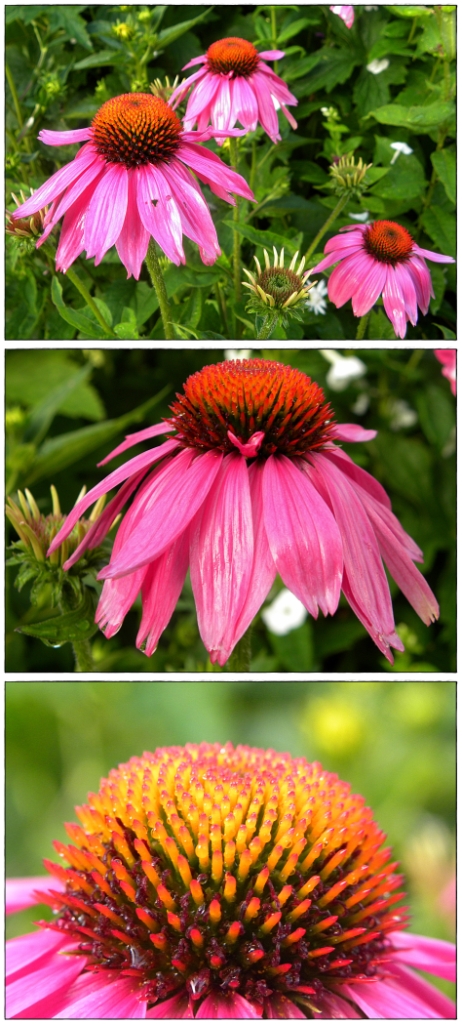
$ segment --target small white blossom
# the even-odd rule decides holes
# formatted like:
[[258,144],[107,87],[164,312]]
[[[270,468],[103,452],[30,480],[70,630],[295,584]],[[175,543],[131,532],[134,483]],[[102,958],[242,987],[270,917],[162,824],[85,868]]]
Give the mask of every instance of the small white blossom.
[[390,402],[388,411],[390,418],[390,428],[394,431],[398,431],[407,427],[414,426],[418,419],[418,415],[416,411],[410,407],[406,400],[396,399]]
[[316,315],[326,313],[326,301],[325,297],[328,290],[325,280],[321,280],[313,285],[308,294],[306,300],[306,308]]
[[396,142],[394,143],[390,143],[390,146],[395,152],[391,160],[391,165],[395,163],[401,153],[408,155],[412,154],[413,150],[410,146],[403,142]]
[[381,60],[374,60],[367,65],[366,64],[366,68],[371,74],[377,75],[381,73],[389,67],[390,61],[385,58]]
[[277,596],[270,606],[262,611],[262,618],[267,628],[274,634],[279,636],[283,636],[302,625],[307,617],[307,611],[303,605],[295,595],[287,589],[283,589]]
[[355,402],[351,408],[351,410],[355,415],[360,416],[364,415],[367,411],[369,407],[370,403],[370,399],[369,395],[364,392],[359,394]]
[[370,215],[368,210],[358,214],[350,214],[350,219],[356,220],[360,222],[366,222]]
[[332,364],[326,376],[326,381],[329,387],[335,391],[342,391],[346,389],[350,383],[364,376],[367,371],[367,367],[360,359],[355,356],[344,357],[336,350],[329,349],[327,350],[320,350],[324,358]]
[[248,359],[252,357],[252,349],[243,349],[239,350],[235,349],[227,349],[224,354],[227,361],[234,361],[239,360]]

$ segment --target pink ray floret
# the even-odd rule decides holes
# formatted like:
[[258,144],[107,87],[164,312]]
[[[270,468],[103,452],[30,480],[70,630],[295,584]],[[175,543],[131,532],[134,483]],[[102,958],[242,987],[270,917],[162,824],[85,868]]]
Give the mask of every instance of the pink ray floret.
[[324,250],[327,255],[312,269],[312,273],[319,272],[337,264],[328,281],[328,296],[338,308],[351,299],[354,316],[361,317],[367,313],[382,295],[384,309],[392,324],[396,335],[401,338],[405,338],[408,320],[414,327],[417,322],[419,308],[424,315],[428,312],[430,298],[434,295],[431,278],[425,259],[441,263],[454,263],[453,258],[424,249],[416,244],[407,230],[395,222],[383,220],[367,224],[354,225],[339,229],[349,234],[339,234],[329,239]]
[[456,380],[457,354],[455,349],[442,349],[438,350],[434,350],[434,354],[443,367],[441,374],[449,380],[452,393],[456,396]]
[[[264,61],[284,58],[284,51],[274,50],[258,52],[251,43],[237,36],[219,40],[211,45],[205,54],[192,60],[184,66],[183,70],[196,65],[202,66],[175,89],[171,98],[172,106],[177,107],[192,86],[184,119],[185,128],[190,129],[197,123],[199,131],[205,129],[210,124],[216,129],[229,130],[238,122],[248,131],[254,131],[259,122],[274,143],[280,141],[277,110],[281,109],[292,128],[297,128],[297,123],[286,107],[298,104],[296,97],[291,94],[285,82],[270,69]],[[220,145],[222,139],[216,138]]]
[[221,252],[214,223],[197,179],[207,184],[214,194],[235,206],[234,194],[253,201],[254,197],[245,180],[210,151],[198,144],[213,138],[221,139],[245,133],[233,128],[222,130],[211,127],[199,132],[185,130],[176,114],[164,100],[151,94],[131,93],[107,101],[100,109],[88,128],[69,131],[41,130],[39,140],[48,145],[57,146],[81,142],[85,143],[72,162],[60,169],[12,214],[13,219],[29,216],[51,204],[44,220],[45,229],[36,246],[41,246],[60,219],[64,218],[56,256],[56,268],[65,273],[83,251],[98,264],[114,244],[129,277],[139,278],[150,240],[154,239],[169,259],[177,265],[185,263],[183,235],[197,243],[202,261],[208,265],[213,264]]
[[338,16],[342,19],[345,24],[347,28],[351,29],[354,23],[355,14],[354,5],[330,5],[330,11]]
[[136,645],[151,656],[175,609],[189,567],[201,637],[212,661],[224,665],[267,597],[277,574],[313,617],[335,614],[341,591],[383,655],[393,664],[391,649],[404,650],[395,628],[392,605],[384,564],[421,619],[429,626],[439,615],[438,602],[414,563],[423,560],[422,552],[393,515],[389,498],[380,484],[350,459],[337,442],[370,441],[376,434],[353,424],[337,425],[319,387],[301,372],[271,361],[257,359],[224,363],[204,368],[187,380],[184,395],[178,395],[169,421],[128,436],[103,462],[162,432],[177,431],[160,445],[130,459],[89,491],[74,507],[49,549],[54,552],[95,500],[122,485],[63,567],[68,570],[86,550],[101,543],[126,502],[131,501],[118,528],[109,564],[98,575],[104,582],[95,620],[108,638],[115,634],[140,593],[143,611]]

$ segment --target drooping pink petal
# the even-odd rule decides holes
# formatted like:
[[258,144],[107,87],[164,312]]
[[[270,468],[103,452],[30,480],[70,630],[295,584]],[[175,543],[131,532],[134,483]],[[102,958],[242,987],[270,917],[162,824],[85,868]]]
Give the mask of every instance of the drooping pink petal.
[[331,512],[306,475],[295,462],[284,456],[270,456],[265,463],[263,478],[263,493],[265,526],[270,548],[277,570],[286,586],[296,595],[315,618],[318,614],[318,604],[325,615],[334,613],[338,604],[343,568],[342,542],[339,531]]
[[170,432],[176,428],[165,422],[162,422],[136,432],[135,433],[126,435],[125,440],[100,461],[97,465],[100,466],[104,465],[129,448],[144,441],[163,434]]
[[[94,191],[95,181],[93,181],[66,212],[63,219],[56,256],[56,269],[65,274],[72,264],[85,249],[84,229],[86,213]],[[37,249],[43,240],[43,235],[37,244]]]
[[347,572],[345,569],[342,584],[342,591],[356,616],[367,631],[376,645],[389,662],[393,665],[394,659],[391,650],[392,647],[400,651],[404,651],[404,645],[395,630],[386,635],[377,631],[370,619],[365,608],[357,602],[351,587]]
[[303,464],[304,469],[331,508],[342,538],[344,564],[355,603],[363,608],[376,632],[385,636],[394,631],[395,627],[390,592],[375,534],[363,505],[359,499],[353,485],[337,467],[320,453]]
[[[105,581],[99,601],[95,617],[95,621],[108,640],[115,635],[121,627],[125,617],[140,592],[147,570],[145,566],[120,579],[110,579]],[[115,539],[111,557],[112,559],[116,558],[127,539],[130,529],[130,523],[129,516],[125,516],[120,523]]]
[[[176,457],[165,464],[131,506],[130,517],[132,528],[129,536],[121,551],[99,575],[100,579],[115,578],[126,574],[152,561],[171,545],[189,524],[198,510],[205,501],[219,471],[223,457],[221,453],[213,450],[198,456],[194,450],[184,448]],[[143,537],[144,543],[140,546],[140,537]]]
[[452,982],[456,981],[456,970],[455,947],[453,943],[414,934],[404,930],[390,933],[389,937],[394,949],[398,951],[396,958],[398,962],[425,971]]
[[80,129],[60,131],[55,131],[43,129],[39,132],[38,139],[45,144],[53,146],[58,146],[65,145],[87,141],[92,138],[92,131],[90,126]]
[[92,143],[87,143],[80,152],[79,157],[56,172],[38,189],[34,192],[32,196],[17,208],[11,215],[13,219],[17,219],[28,216],[42,209],[52,201],[60,197],[67,187],[73,183],[83,172],[86,168],[96,161],[100,160]]
[[147,1010],[146,1017],[152,1019],[192,1019],[194,1015],[191,1001],[185,989],[169,999],[157,1003],[153,1008]]
[[221,252],[215,226],[205,199],[190,172],[177,160],[172,160],[169,167],[169,175],[171,186],[177,202],[183,233],[198,245],[201,258],[206,265],[213,264]]
[[446,263],[452,263],[456,261],[452,257],[436,253],[430,250],[425,249],[419,246],[414,242],[413,249],[413,253],[435,262]]
[[137,198],[137,179],[133,171],[128,171],[128,194],[126,215],[121,231],[116,241],[116,246],[119,256],[127,271],[128,279],[131,275],[138,281],[141,271],[141,267],[146,255],[149,241],[149,233],[145,228],[138,213]]
[[20,977],[13,978],[7,986],[6,995],[7,1018],[14,1017],[28,1010],[36,1003],[39,998],[42,1000],[69,985],[76,979],[84,967],[85,959],[53,952],[45,959],[38,962]]
[[276,50],[259,51],[259,58],[265,60],[277,60],[282,59],[285,55],[285,51],[281,51],[274,49]]
[[196,1019],[260,1019],[263,1012],[243,997],[237,993],[232,993],[227,995],[217,992],[213,992],[202,1001],[196,1014]]
[[331,437],[344,442],[366,442],[374,439],[377,435],[377,431],[366,429],[357,424],[334,424],[331,433]]
[[347,453],[338,448],[333,448],[324,450],[324,456],[331,459],[337,464],[341,463],[342,472],[344,472],[377,500],[391,510],[391,502],[389,497],[380,483],[366,471],[355,464]]
[[[8,878],[5,882],[5,910],[6,914],[15,913],[34,905],[37,905],[40,901],[37,896],[37,890],[43,892],[47,890],[51,883],[50,876],[38,876],[34,877],[14,879]],[[61,889],[61,883],[57,880],[53,880],[53,889]]]
[[[339,990],[355,1003],[365,1014],[370,1019],[439,1019],[441,1014],[435,1010],[422,990],[414,991],[409,979],[400,978],[389,975],[384,980],[376,979],[370,984],[354,984],[342,986]],[[449,1005],[451,1000],[446,1000]]]
[[89,205],[85,219],[84,234],[87,258],[95,256],[95,266],[100,263],[104,255],[116,241],[122,229],[126,214],[128,198],[128,170],[123,164],[109,164],[103,177],[96,187]]
[[[350,299],[355,299],[355,315],[361,316],[370,310],[379,296],[386,281],[387,268],[385,264],[377,262],[365,252],[357,253],[353,255],[346,255],[347,249],[341,254],[345,256],[342,262],[335,268],[329,279],[328,286],[329,297],[338,308]],[[358,301],[354,298],[358,296]]]
[[394,269],[395,277],[398,286],[404,301],[406,314],[410,322],[414,325],[417,323],[418,314],[417,305],[417,295],[413,277],[406,263],[397,263]]
[[367,271],[364,265],[365,253],[358,257],[358,264],[361,264],[362,273],[359,278],[357,285],[352,296],[352,307],[354,315],[361,317],[369,311],[382,292],[386,282],[387,276],[386,265],[375,260],[371,257],[367,257],[368,261]]
[[355,225],[348,225],[349,233],[336,235],[329,239],[325,245],[324,253],[337,252],[343,255],[343,250],[348,249],[354,245],[358,251],[363,251],[364,243],[363,232],[359,226]]
[[185,130],[188,132],[200,115],[203,110],[207,111],[207,121],[212,119],[214,127],[219,127],[212,118],[214,99],[221,87],[221,76],[212,74],[203,69],[197,74],[197,83],[190,96],[188,101],[184,119]]
[[334,992],[324,989],[322,993],[317,997],[316,1002],[317,1009],[316,1018],[321,1019],[333,1020],[340,1019],[361,1019],[361,1014],[353,1007],[351,1003]]
[[213,487],[191,526],[190,569],[191,579],[196,605],[199,629],[204,645],[209,652],[212,660],[222,665],[227,659],[235,625],[241,613],[250,584],[254,550],[253,524],[247,463],[244,457],[237,455],[226,455],[215,479]]
[[387,264],[387,273],[385,285],[382,294],[383,302],[385,311],[391,322],[396,335],[402,339],[406,336],[407,318],[404,300],[394,268]]
[[284,994],[275,992],[272,996],[265,1001],[265,1017],[269,1019],[306,1019],[306,1014],[302,1012],[301,1008]]
[[112,526],[116,517],[128,499],[140,484],[145,474],[142,470],[125,482],[117,493],[105,507],[103,511],[87,532],[73,553],[66,562],[67,569],[77,562],[85,551],[96,547],[102,542]]
[[[57,203],[52,216],[47,221],[47,234],[67,211],[85,194],[86,198],[85,205],[85,209],[88,207],[89,201],[88,197],[92,196],[97,184],[104,174],[104,162],[96,158],[83,172],[72,185],[70,185]],[[46,236],[42,235],[40,241],[41,243]]]
[[446,349],[444,350],[434,350],[434,354],[439,361],[443,366],[442,375],[450,381],[451,390],[454,396],[456,395],[457,383],[456,377],[457,371],[457,354],[455,349]]
[[277,114],[271,94],[270,88],[263,72],[259,70],[252,76],[255,84],[259,113],[259,118],[262,126],[273,142],[275,143],[281,139]]
[[50,929],[41,929],[34,932],[10,939],[5,944],[6,978],[15,980],[30,970],[32,965],[36,964],[40,966],[49,961],[50,957],[62,949],[70,945],[68,936]]
[[141,998],[140,985],[135,979],[117,976],[116,972],[103,971],[94,974],[90,973],[83,974],[75,981],[68,993],[66,1004],[54,1015],[58,1019],[145,1019],[147,1004],[145,999]]
[[185,260],[183,248],[181,213],[172,181],[172,166],[177,162],[175,158],[168,164],[168,173],[161,165],[155,166],[147,166],[144,170],[145,178],[148,183],[148,192],[151,198],[151,219],[155,227],[153,235],[167,254],[173,252],[177,254],[177,263]]
[[234,193],[254,202],[255,198],[253,193],[242,176],[236,173],[233,169],[226,166],[217,155],[203,148],[196,143],[183,141],[177,152],[177,157],[194,170],[199,178],[209,184],[212,189],[217,185],[228,193]]
[[425,624],[429,625],[439,617],[439,607],[435,597],[425,579],[415,566],[409,555],[397,541],[393,534],[384,521],[382,515],[378,515],[369,501],[370,517],[374,527],[383,558],[391,575],[413,608]]
[[423,259],[418,256],[413,254],[408,261],[408,270],[411,275],[416,293],[417,301],[419,307],[424,315],[428,312],[430,300],[434,294],[431,277],[429,270]]
[[100,497],[130,477],[150,467],[157,461],[164,458],[177,448],[177,444],[174,440],[170,439],[158,447],[133,458],[117,469],[111,472],[104,480],[89,491],[77,504],[68,515],[65,522],[49,547],[48,554],[50,554],[59,547],[62,542],[69,534],[80,517]]
[[348,248],[343,250],[340,255],[336,250],[327,255],[313,267],[311,269],[311,276],[330,267],[341,259],[343,259],[348,256],[351,257],[357,257],[361,252],[360,246],[356,245],[350,245]]
[[182,67],[182,70],[185,70],[190,67],[198,64],[207,63],[207,55],[202,55],[192,59]]
[[[405,988],[411,992],[432,1010],[434,1015],[438,1018],[447,1019],[454,1019],[456,1015],[456,1007],[454,1002],[433,985],[414,971],[410,969],[406,966],[395,962],[390,968],[391,972]],[[455,960],[455,947],[453,947],[454,958]],[[426,1016],[431,1016],[428,1012]]]
[[258,105],[255,93],[246,79],[237,77],[233,83],[233,100],[235,119],[239,121],[250,130],[255,130],[258,118]]
[[160,637],[170,620],[182,590],[189,563],[189,533],[186,529],[180,536],[161,556],[148,566],[142,588],[142,618],[135,644],[139,649],[144,645],[144,652],[149,658],[155,650]]

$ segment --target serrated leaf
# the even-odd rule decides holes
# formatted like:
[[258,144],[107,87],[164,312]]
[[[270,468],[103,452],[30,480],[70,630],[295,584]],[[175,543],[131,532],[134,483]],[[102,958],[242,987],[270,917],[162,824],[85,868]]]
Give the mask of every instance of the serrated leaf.
[[452,203],[456,203],[456,150],[455,146],[449,146],[440,151],[436,150],[431,155],[431,160],[434,168],[439,178],[443,185],[447,195]]

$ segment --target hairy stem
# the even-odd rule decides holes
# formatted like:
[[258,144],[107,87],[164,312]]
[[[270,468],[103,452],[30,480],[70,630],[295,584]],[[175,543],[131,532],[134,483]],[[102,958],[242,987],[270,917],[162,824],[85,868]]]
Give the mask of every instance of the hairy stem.
[[172,326],[170,307],[162,271],[158,258],[155,243],[151,237],[146,256],[146,264],[154,287],[157,295],[164,329],[165,340],[173,340],[174,336]]
[[72,644],[75,660],[75,672],[94,672],[96,667],[93,659],[91,646],[89,640],[83,640],[81,641],[73,641]]
[[309,247],[305,255],[306,260],[308,260],[312,253],[316,251],[319,243],[325,234],[329,229],[343,209],[350,197],[348,193],[339,199],[339,201],[315,237],[315,238]]
[[265,317],[263,323],[257,336],[257,340],[266,340],[270,337],[275,326],[278,318],[278,314],[272,309]]
[[370,310],[359,319],[359,321],[356,336],[356,340],[360,340],[364,339],[366,332],[369,316]]

